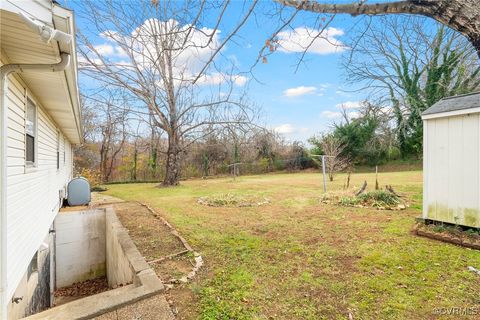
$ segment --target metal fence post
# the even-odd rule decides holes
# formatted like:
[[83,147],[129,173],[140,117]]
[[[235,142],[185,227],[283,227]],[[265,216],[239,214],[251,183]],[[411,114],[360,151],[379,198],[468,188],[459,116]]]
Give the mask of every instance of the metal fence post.
[[325,194],[327,190],[326,187],[326,178],[325,161],[325,155],[322,155],[322,164],[323,178],[323,182],[324,192]]

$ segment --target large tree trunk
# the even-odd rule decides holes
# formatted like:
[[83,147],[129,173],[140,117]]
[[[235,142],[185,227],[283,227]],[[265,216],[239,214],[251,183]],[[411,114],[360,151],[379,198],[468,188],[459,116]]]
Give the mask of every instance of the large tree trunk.
[[100,154],[100,170],[101,180],[103,183],[108,182],[107,177],[107,161],[108,151],[104,144],[101,145]]
[[168,144],[166,170],[164,181],[162,182],[162,186],[174,186],[179,184],[180,174],[180,151],[179,140],[177,135],[178,134],[174,133],[169,135]]
[[355,16],[364,14],[369,15],[396,14],[414,14],[426,16],[434,19],[439,22],[444,24],[466,36],[475,48],[480,58],[480,7],[479,0],[411,0],[369,4],[365,4],[360,1],[349,4],[326,4],[319,1],[297,0],[275,0],[286,6],[294,7],[298,9],[318,13],[346,13]]

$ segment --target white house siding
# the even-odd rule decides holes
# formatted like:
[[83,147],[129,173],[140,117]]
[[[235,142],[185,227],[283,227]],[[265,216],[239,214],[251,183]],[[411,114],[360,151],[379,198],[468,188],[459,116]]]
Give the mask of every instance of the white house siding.
[[425,179],[424,206],[423,214],[424,218],[451,223],[476,227],[480,227],[480,169],[479,165],[480,161],[480,113],[430,119],[424,121],[424,175]]
[[[27,87],[18,76],[9,76],[8,98],[6,102],[8,109],[7,199],[7,298],[11,297],[21,279],[26,271],[31,259],[42,243],[60,207],[59,191],[66,189],[66,185],[72,176],[73,161],[71,143],[60,133],[60,169],[57,171],[57,140],[58,128],[34,96],[29,92]],[[25,163],[25,108],[26,94],[37,106],[37,140],[36,167],[27,167]],[[65,152],[65,163],[64,161],[63,152]]]

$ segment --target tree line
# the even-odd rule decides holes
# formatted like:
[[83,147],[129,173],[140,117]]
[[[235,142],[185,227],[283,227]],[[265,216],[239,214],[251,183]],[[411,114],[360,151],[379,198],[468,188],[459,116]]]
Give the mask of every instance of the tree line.
[[[229,2],[189,1],[180,2],[145,1],[137,3],[108,1],[104,2],[86,2],[81,17],[87,21],[89,30],[79,30],[79,45],[81,74],[90,80],[93,86],[82,90],[83,117],[86,143],[78,148],[76,155],[76,168],[82,173],[102,182],[121,180],[161,180],[164,186],[176,185],[181,178],[229,173],[232,163],[242,163],[239,169],[249,174],[287,169],[302,169],[319,166],[315,155],[323,154],[330,155],[327,163],[332,179],[334,171],[345,170],[359,164],[373,165],[402,157],[421,158],[423,129],[421,113],[443,97],[475,91],[480,87],[480,69],[472,31],[461,30],[467,37],[440,24],[433,26],[423,18],[391,15],[364,19],[365,25],[354,29],[348,40],[342,66],[346,82],[358,87],[367,96],[353,116],[345,107],[341,109],[342,119],[332,123],[331,129],[309,139],[310,148],[298,142],[287,142],[274,132],[262,128],[259,109],[248,97],[245,76],[231,60],[223,56],[222,51],[226,44],[235,39],[246,22],[254,16],[258,7],[258,1],[245,1],[241,11],[235,14],[236,20],[227,22],[231,26],[220,38],[219,31],[229,10],[239,10]],[[275,34],[292,25],[301,10],[320,13],[315,21],[317,34],[312,36],[312,42],[319,38],[337,13],[366,14],[394,13],[403,8],[390,5],[382,7],[359,4],[332,7],[303,1],[279,1],[277,14],[269,17],[279,17],[278,29],[269,37],[253,65],[260,61],[267,63],[267,56],[275,53],[278,46]],[[101,45],[92,43],[91,34],[98,35],[107,42]],[[423,5],[412,1],[403,1],[416,10]],[[217,22],[210,28],[204,27],[213,16]],[[423,14],[438,19],[434,9]],[[311,42],[299,56],[302,63]],[[471,15],[460,8],[458,14]]]
[[348,166],[361,164],[374,165],[401,158],[422,159],[423,137],[423,126],[421,114],[435,103],[445,97],[474,92],[480,90],[480,64],[474,47],[458,33],[440,24],[433,26],[424,18],[412,17],[385,16],[377,18],[374,24],[370,19],[365,22],[368,26],[361,28],[351,36],[348,51],[343,58],[343,68],[348,84],[359,86],[362,93],[369,95],[356,110],[354,118],[350,117],[347,109],[341,108],[342,119],[333,123],[330,131],[322,135],[310,138],[310,142],[317,147],[317,153],[327,153],[325,147],[332,144],[336,145],[338,156],[343,162],[351,162]]

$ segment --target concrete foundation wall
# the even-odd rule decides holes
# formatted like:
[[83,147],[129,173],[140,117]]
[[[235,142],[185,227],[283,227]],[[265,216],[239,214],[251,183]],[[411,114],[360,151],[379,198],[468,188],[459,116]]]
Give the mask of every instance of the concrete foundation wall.
[[[25,270],[20,282],[15,291],[12,298],[18,299],[17,302],[10,301],[8,305],[8,319],[17,319],[40,312],[50,307],[51,297],[50,287],[51,269],[51,262],[50,258],[53,253],[51,252],[53,247],[53,237],[50,233],[44,240],[44,244],[37,250],[36,264],[36,268],[29,271]],[[30,258],[35,261],[34,257]]]
[[77,282],[106,275],[106,244],[105,221],[105,211],[101,209],[94,210],[90,209],[85,211],[65,212],[61,212],[57,217],[55,221],[56,237],[56,287],[58,288],[67,286]]

